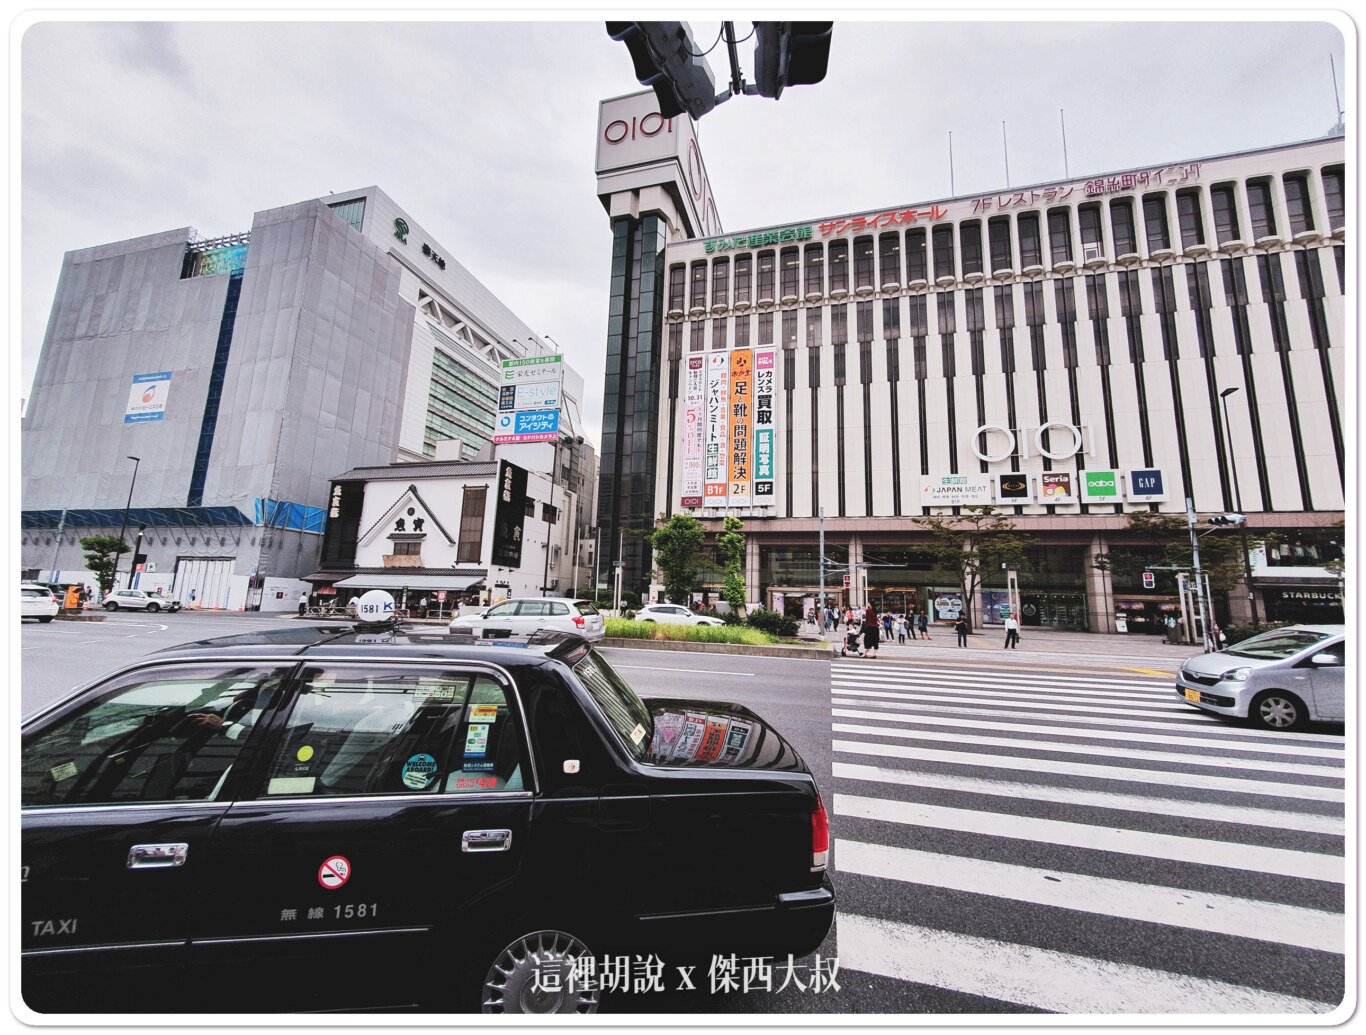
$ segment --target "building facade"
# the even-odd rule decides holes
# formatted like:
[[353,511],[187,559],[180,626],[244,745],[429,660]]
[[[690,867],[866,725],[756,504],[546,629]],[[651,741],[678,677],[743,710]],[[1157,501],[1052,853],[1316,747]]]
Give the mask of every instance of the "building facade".
[[747,578],[752,603],[800,614],[816,601],[820,576],[817,541],[823,524],[828,570],[851,574],[826,580],[836,601],[950,617],[967,607],[975,623],[997,621],[1006,586],[994,572],[972,602],[932,573],[915,518],[987,503],[999,507],[1034,544],[1018,582],[1024,623],[1095,629],[1155,630],[1176,604],[1175,573],[1161,572],[1151,589],[1105,567],[1105,554],[1130,543],[1128,514],[1140,511],[1184,515],[1189,497],[1198,516],[1245,512],[1251,540],[1275,533],[1252,557],[1253,602],[1242,589],[1217,600],[1220,621],[1246,621],[1255,602],[1259,617],[1342,621],[1341,584],[1334,568],[1342,555],[1346,461],[1344,140],[1338,136],[1287,146],[809,220],[741,233],[670,237],[662,252],[664,298],[657,333],[658,428],[651,510],[694,514],[714,529],[726,513],[744,518],[750,538]]
[[[501,361],[556,353],[382,192],[374,187],[257,212],[247,232],[202,241],[189,227],[66,254],[22,431],[22,564],[27,573],[55,578],[86,568],[77,540],[84,535],[143,529],[141,573],[175,594],[217,607],[259,607],[271,578],[296,580],[316,569],[332,477],[354,467],[434,458],[439,447],[469,460],[487,446],[494,431]],[[581,439],[582,376],[566,368],[562,426]],[[126,557],[119,581],[125,584],[133,566]]]

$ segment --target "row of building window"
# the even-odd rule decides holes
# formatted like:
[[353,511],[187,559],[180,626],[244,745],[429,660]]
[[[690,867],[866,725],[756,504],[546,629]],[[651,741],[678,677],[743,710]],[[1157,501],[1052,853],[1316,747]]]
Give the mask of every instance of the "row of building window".
[[[1210,244],[1201,187],[1175,191],[1175,239],[1167,191],[1060,208],[986,218],[986,241],[981,218],[929,228],[920,227],[845,240],[743,254],[671,265],[669,272],[669,311],[682,312],[686,306],[700,310],[712,306],[790,299],[852,289],[858,290],[1044,265],[1045,236],[1050,264],[1139,254],[1140,215],[1142,242],[1149,255],[1165,250]],[[1208,188],[1209,212],[1217,247],[1236,241],[1251,243],[1279,234],[1271,176],[1245,181],[1245,205],[1240,207],[1236,182],[1219,183]],[[1282,176],[1284,218],[1288,236],[1321,229],[1315,222],[1310,172],[1295,172]],[[1321,170],[1322,210],[1329,232],[1344,226],[1344,167],[1334,166]],[[1082,251],[1074,251],[1073,212]],[[1245,228],[1239,220],[1240,209],[1245,212]]]
[[[804,344],[815,349],[825,343],[828,310],[829,342],[840,347],[850,342],[849,302],[795,309],[674,322],[668,326],[670,359],[681,356],[686,335],[688,352],[703,352],[708,346],[707,325],[711,325],[710,350],[774,345],[789,349],[798,348],[800,327],[805,324]],[[956,292],[942,291],[906,297],[902,297],[853,302],[855,342],[894,341],[903,336],[922,337],[931,333],[952,334],[958,330]],[[1125,318],[1144,315],[1138,270],[1122,270],[1114,274],[1120,303],[1118,315]],[[1095,322],[1110,317],[1108,278],[1103,274],[1084,277],[1088,317]],[[1023,296],[1025,326],[1036,327],[1047,323],[1044,301],[1047,291],[1043,281],[1031,281],[1017,285]],[[1171,267],[1162,267],[1153,281],[1153,311],[1162,315],[1177,312],[1177,284]],[[1316,265],[1317,251],[1295,252],[1302,297],[1323,298],[1323,282]],[[992,285],[996,326],[1004,329],[1016,326],[1016,284]],[[1283,302],[1290,299],[1275,255],[1259,257],[1265,300]],[[1224,262],[1224,302],[1231,307],[1249,305],[1246,277],[1236,263]],[[1186,264],[1196,271],[1187,278],[1191,311],[1213,307],[1205,264]],[[1073,277],[1053,281],[1058,322],[1071,322],[1077,317]],[[964,290],[965,331],[985,331],[983,288]],[[881,331],[875,326],[875,306],[881,306]],[[932,309],[937,313],[937,326],[931,330],[929,316]]]

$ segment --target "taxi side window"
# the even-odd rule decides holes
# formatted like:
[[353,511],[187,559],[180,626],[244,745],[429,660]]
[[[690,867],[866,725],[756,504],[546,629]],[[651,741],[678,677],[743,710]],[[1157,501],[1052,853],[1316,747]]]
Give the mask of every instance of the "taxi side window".
[[539,600],[533,600],[531,601],[523,601],[520,606],[519,616],[524,617],[538,617],[543,616],[548,613],[547,607],[547,603]]
[[509,708],[506,693],[502,685],[485,676],[476,676],[459,728],[450,772],[445,777],[444,788],[447,793],[469,793],[531,790],[531,780],[524,763],[522,738],[518,722]]
[[485,612],[484,618],[503,617],[508,617],[514,615],[516,608],[515,602],[505,602],[494,606]]
[[29,806],[206,800],[217,800],[243,744],[280,685],[281,673],[252,667],[234,669],[184,669],[152,675],[141,673],[118,682],[96,699],[22,744],[22,805]]

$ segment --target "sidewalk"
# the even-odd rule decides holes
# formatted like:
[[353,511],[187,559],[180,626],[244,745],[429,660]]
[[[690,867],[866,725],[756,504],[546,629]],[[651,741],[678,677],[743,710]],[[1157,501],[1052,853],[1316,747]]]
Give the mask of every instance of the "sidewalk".
[[[1013,655],[1068,654],[1118,660],[1159,662],[1166,668],[1202,652],[1199,646],[1167,644],[1163,638],[1151,635],[1077,632],[1028,628],[1021,630],[1019,645]],[[975,654],[994,653],[1004,656],[1004,631],[996,626],[969,634],[967,648],[958,648],[956,634],[951,626],[931,627],[929,641],[908,639],[904,645],[881,638],[878,654],[899,658],[913,656],[916,652],[971,651]],[[827,632],[820,638],[835,645],[836,654],[845,637],[846,626],[840,625],[837,632]],[[813,631],[810,625],[802,627],[805,633]]]

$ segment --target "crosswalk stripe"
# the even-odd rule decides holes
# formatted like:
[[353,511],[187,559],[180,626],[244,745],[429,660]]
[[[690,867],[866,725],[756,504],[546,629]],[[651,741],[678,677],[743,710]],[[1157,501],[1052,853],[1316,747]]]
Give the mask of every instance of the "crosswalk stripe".
[[1345,882],[1343,857],[1230,842],[1209,840],[1039,818],[835,793],[835,814],[959,832],[1045,843],[1152,858],[1337,883]]
[[840,839],[836,848],[838,871],[1046,906],[1282,944],[1332,953],[1343,953],[1346,923],[1344,914],[1238,897],[1025,866]]
[[[1005,705],[1028,704],[1032,707],[1057,711],[1080,710],[1100,710],[1139,714],[1162,714],[1181,715],[1211,723],[1220,722],[1216,717],[1189,708],[1172,696],[1165,702],[1153,699],[1139,699],[1107,695],[1096,698],[1083,698],[1071,693],[1061,700],[1027,690],[1005,690],[993,688],[901,685],[896,691],[884,690],[883,694],[906,700],[932,699],[967,703],[996,702]],[[847,687],[842,684],[832,684],[831,694],[865,695],[869,692],[860,687]]]
[[[1124,726],[1129,732],[1094,728],[1105,723],[1102,718],[1076,717],[1070,722],[1061,718],[1053,725],[1041,725],[1018,721],[1010,722],[976,718],[980,711],[967,712],[951,707],[930,708],[926,706],[916,715],[863,709],[832,708],[832,712],[843,717],[872,719],[887,722],[1036,734],[1112,741],[1131,742],[1139,729],[1143,730],[1142,739],[1146,744],[1225,749],[1237,748],[1259,754],[1292,756],[1324,763],[1311,771],[1334,776],[1342,771],[1342,767],[1331,763],[1344,761],[1342,752],[1329,748],[1303,744],[1287,745],[1274,742],[1247,744],[1237,743],[1223,736],[1208,737],[1192,734],[1178,735],[1154,732],[1173,728],[1170,724],[1151,721],[1121,720],[1109,724]],[[1032,718],[1026,714],[1006,712],[1020,719]],[[945,715],[927,715],[930,710],[949,713]]]
[[[1252,740],[1271,739],[1286,743],[1303,743],[1322,748],[1345,748],[1345,738],[1340,736],[1255,729],[1234,725],[1213,715],[1190,708],[1172,699],[1171,714],[1188,716],[1193,726],[1200,726],[1228,731],[1229,735]],[[921,693],[874,690],[832,688],[832,694],[841,697],[853,696],[871,698],[868,704],[881,704],[888,700],[920,700]],[[1076,707],[1091,710],[1112,710],[1108,698],[1104,704],[1077,703]],[[984,699],[994,699],[994,694],[985,694]]]
[[1341,836],[1344,832],[1343,817],[1162,798],[1035,784],[932,773],[835,762],[832,769],[835,778],[1008,797],[1017,799],[1101,808],[1152,815],[1158,815]]
[[[874,726],[844,723],[833,723],[835,732],[852,733],[888,738],[942,741],[949,738],[960,743],[1069,754],[1094,755],[1112,758],[1189,764],[1221,768],[1273,772],[1341,779],[1344,771],[1342,767],[1275,761],[1262,761],[1227,755],[1209,755],[1172,751],[1149,751],[1108,745],[1081,745],[1058,741],[1044,741],[996,736],[980,736],[958,733],[946,734],[937,730],[920,730],[886,725]],[[1021,733],[1042,732],[1057,736],[1085,737],[1091,739],[1120,740],[1128,738],[1103,736],[1102,732],[1076,731],[1031,727],[1022,724],[984,723],[925,716],[916,721],[931,726],[961,728],[965,726],[993,728]],[[1145,734],[1145,742],[1168,739]],[[1224,748],[1230,746],[1216,741],[1210,746]]]
[[[1344,802],[1345,792],[1340,788],[1232,777],[1138,769],[1067,761],[928,748],[920,745],[913,746],[837,739],[832,742],[835,752],[1018,771],[1033,772],[1111,781],[1181,787],[1188,789],[1223,791],[1266,796],[1338,803]],[[996,744],[995,738],[982,738]]]
[[[857,665],[835,663],[832,667],[832,676],[871,680],[902,679],[928,677],[951,680],[972,681],[1004,680],[1034,683],[1041,682],[1041,677],[1036,673],[1011,669],[977,671],[958,669],[937,670],[919,667],[906,667],[901,670],[879,668],[875,671],[865,663]],[[1147,691],[1170,691],[1175,678],[1153,679],[1141,677],[1127,678],[1115,678],[1084,676],[1050,676],[1046,677],[1048,685],[1065,686],[1084,686],[1101,688],[1136,689]]]
[[1173,1014],[1290,1014],[1331,1012],[1335,1005],[1227,983],[1141,967],[841,912],[836,919],[841,968],[977,995],[1044,1010],[1073,1015],[1151,1015],[1156,1011]]
[[1127,700],[1144,703],[1161,700],[1176,700],[1175,683],[1160,688],[1146,689],[1131,687],[1112,687],[1089,684],[1076,684],[1065,686],[1034,686],[1024,679],[1002,679],[996,680],[940,678],[932,675],[917,675],[894,679],[862,678],[855,676],[834,674],[831,678],[831,688],[848,687],[903,689],[974,690],[979,691],[1027,692],[1046,697],[1064,697],[1069,699],[1090,698],[1109,700]]
[[[1151,722],[1143,720],[1183,718],[1184,714],[1177,705],[1164,709],[1146,709],[1119,707],[1106,704],[1065,704],[1038,703],[1028,699],[968,698],[963,695],[903,694],[895,702],[883,699],[869,701],[835,698],[833,703],[854,706],[875,706],[901,712],[930,710],[947,711],[967,716],[1039,717],[1038,713],[1058,713],[1079,722],[1159,729],[1184,729],[1184,724],[1168,722]],[[1217,719],[1202,718],[1192,721],[1190,728],[1223,726]],[[1000,708],[981,707],[987,704],[999,704]]]

